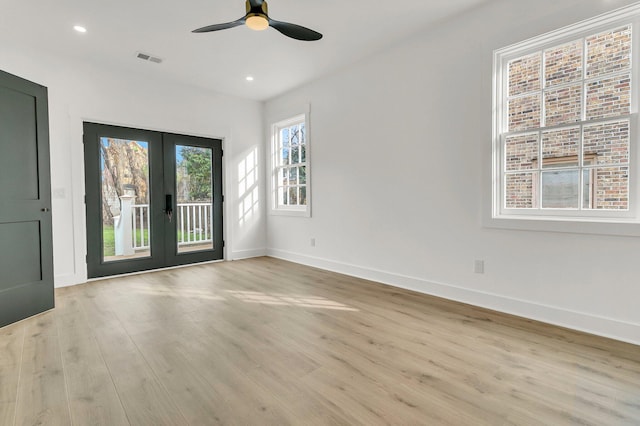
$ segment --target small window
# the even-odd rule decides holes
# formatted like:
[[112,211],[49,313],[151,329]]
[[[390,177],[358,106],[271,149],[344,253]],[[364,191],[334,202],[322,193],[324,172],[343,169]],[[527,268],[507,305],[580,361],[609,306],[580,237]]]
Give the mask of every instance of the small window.
[[309,161],[309,144],[307,118],[307,114],[303,114],[277,123],[272,126],[273,131],[271,152],[272,156],[272,212],[279,214],[285,214],[310,216],[310,184]]
[[587,218],[636,220],[638,187],[630,170],[638,169],[636,158],[630,155],[637,150],[638,135],[636,129],[638,93],[636,76],[638,71],[632,58],[632,46],[637,43],[637,22],[640,15],[640,7],[634,6],[496,51],[494,55],[495,70],[494,91],[494,160],[493,217],[545,217],[583,220]]

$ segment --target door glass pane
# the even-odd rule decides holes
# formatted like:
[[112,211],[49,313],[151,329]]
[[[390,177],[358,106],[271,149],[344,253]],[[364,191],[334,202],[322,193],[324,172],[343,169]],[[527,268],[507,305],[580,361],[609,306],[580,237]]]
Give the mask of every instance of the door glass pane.
[[147,257],[151,256],[150,245],[150,220],[151,214],[149,200],[149,142],[100,137],[100,152],[102,215],[102,261],[107,262],[135,258]]
[[177,243],[177,252],[181,253],[214,249],[213,240],[213,208],[212,185],[212,149],[192,146],[176,145],[176,209],[175,216]]

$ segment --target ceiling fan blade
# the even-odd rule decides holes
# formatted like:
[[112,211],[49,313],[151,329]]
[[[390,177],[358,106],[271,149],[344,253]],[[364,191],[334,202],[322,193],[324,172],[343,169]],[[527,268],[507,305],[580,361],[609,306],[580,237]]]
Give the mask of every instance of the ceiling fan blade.
[[264,2],[264,0],[249,0],[249,2],[252,8],[257,8],[261,7],[261,6]]
[[287,36],[298,40],[307,41],[313,41],[321,39],[323,35],[313,30],[306,28],[302,26],[290,23],[274,20],[269,18],[269,25],[278,31]]
[[232,22],[217,24],[204,27],[191,31],[194,33],[202,33],[215,31],[227,29],[242,25],[245,23],[245,17],[244,17]]

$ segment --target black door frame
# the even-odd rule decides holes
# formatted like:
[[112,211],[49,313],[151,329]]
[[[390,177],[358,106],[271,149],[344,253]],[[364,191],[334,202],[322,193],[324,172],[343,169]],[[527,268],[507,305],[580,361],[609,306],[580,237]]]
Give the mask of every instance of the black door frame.
[[[222,143],[220,139],[206,138],[88,122],[84,122],[85,177],[87,238],[87,268],[88,278],[94,278],[157,269],[174,266],[223,259],[224,255],[223,224]],[[120,139],[145,141],[149,143],[149,201],[151,209],[150,238],[151,257],[118,260],[109,262],[103,262],[103,239],[101,219],[102,205],[99,143],[102,136],[107,136]],[[213,240],[215,249],[177,254],[175,219],[170,222],[165,212],[165,195],[171,194],[173,202],[173,210],[176,211],[175,186],[175,144],[180,144],[213,148],[213,214],[215,224]]]

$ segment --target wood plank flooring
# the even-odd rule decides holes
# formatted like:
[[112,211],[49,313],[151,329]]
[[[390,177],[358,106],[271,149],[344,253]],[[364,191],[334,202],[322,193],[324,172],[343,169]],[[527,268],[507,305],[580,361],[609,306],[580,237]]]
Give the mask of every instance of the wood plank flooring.
[[56,291],[56,310],[0,329],[0,425],[284,425],[291,424],[370,425],[640,425],[640,347],[593,336],[274,259],[258,259],[203,265],[100,281]]

